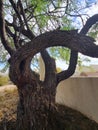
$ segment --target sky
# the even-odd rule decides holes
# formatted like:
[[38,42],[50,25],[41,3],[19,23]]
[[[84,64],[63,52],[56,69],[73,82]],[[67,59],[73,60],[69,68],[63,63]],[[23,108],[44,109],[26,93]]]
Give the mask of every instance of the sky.
[[[81,17],[83,18],[84,25],[87,20],[88,17],[93,16],[94,14],[98,13],[98,0],[81,0],[82,2],[81,2],[81,4],[86,3],[82,1],[89,1],[90,4],[89,4],[89,6],[88,6],[89,8],[87,8],[85,9],[85,8],[81,10],[81,12],[79,12],[80,14],[88,14]],[[80,17],[74,17],[74,20],[75,22],[73,22],[74,26],[77,28],[80,29],[82,28],[83,25],[81,21],[81,18]],[[84,5],[82,8],[85,7],[85,4]],[[91,3],[93,4],[91,5]],[[89,15],[87,16],[87,15]],[[79,0],[80,1],[80,0]],[[95,1],[96,1],[96,2]],[[95,2],[95,3],[94,3]],[[91,6],[90,5],[91,5]]]

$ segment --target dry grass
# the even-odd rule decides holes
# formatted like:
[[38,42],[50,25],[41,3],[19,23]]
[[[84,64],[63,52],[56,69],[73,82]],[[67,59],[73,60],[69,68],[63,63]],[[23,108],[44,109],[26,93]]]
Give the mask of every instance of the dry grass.
[[[60,106],[59,111],[54,113],[51,113],[52,117],[53,122],[52,120],[53,123],[55,118],[57,119],[55,120],[58,126],[58,129],[60,126],[60,129],[58,130],[98,130],[98,124],[93,121],[90,120],[80,113],[69,108],[64,106]],[[15,122],[16,116],[16,110],[18,98],[17,88],[16,87],[12,85],[7,85],[9,86],[1,87],[0,88],[0,130],[4,130],[4,128],[6,125],[6,130],[14,130],[16,129],[15,125],[16,126]],[[5,126],[4,124],[6,120],[6,124]],[[58,124],[59,122],[59,126]]]
[[12,85],[7,85],[9,86],[0,87],[0,121],[4,120],[6,117],[7,120],[11,120],[16,118],[16,108],[18,99],[18,95],[16,87]]
[[5,85],[9,83],[9,77],[8,76],[4,76],[0,75],[0,86],[1,86]]

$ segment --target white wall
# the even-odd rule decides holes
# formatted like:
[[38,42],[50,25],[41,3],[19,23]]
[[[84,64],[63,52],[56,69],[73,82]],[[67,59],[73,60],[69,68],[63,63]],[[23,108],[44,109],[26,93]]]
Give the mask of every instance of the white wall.
[[56,102],[59,102],[57,103],[63,104],[77,110],[81,112],[90,118],[94,120],[98,123],[98,78],[94,77],[89,77],[85,78],[79,77],[72,77],[72,78],[65,80],[58,85],[56,97]]
[[[57,103],[65,105],[70,107],[74,109],[79,111],[90,118],[94,120],[98,123],[98,77],[72,77],[68,79],[63,81],[58,85],[57,90],[56,97],[56,101]],[[40,59],[40,79],[43,80],[44,78],[45,70],[44,68],[44,64],[41,58]]]
[[44,81],[42,80],[44,80],[45,70],[44,63],[40,55],[39,62],[40,70],[39,68],[40,76],[40,80]]

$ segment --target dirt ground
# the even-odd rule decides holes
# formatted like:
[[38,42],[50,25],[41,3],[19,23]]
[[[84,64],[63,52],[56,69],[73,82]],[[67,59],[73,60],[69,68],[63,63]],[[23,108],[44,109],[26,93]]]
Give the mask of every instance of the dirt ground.
[[[0,87],[0,130],[15,130],[16,126],[15,122],[16,118],[17,105],[18,99],[18,95],[16,86],[12,85],[8,85]],[[83,115],[81,113],[74,110],[70,108],[64,106],[60,106],[59,109],[59,113],[56,115],[56,113],[54,113],[52,114],[57,116],[57,118],[61,123],[62,127],[63,128],[58,130],[98,130],[98,124],[95,122],[89,119]]]
[[16,118],[16,108],[18,99],[18,95],[16,86],[14,85],[4,85],[6,86],[1,86],[0,89],[0,121],[5,120],[10,120]]

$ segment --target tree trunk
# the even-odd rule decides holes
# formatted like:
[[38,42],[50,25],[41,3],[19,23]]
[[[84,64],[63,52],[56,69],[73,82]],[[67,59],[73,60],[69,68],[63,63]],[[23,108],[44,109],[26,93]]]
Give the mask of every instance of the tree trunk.
[[[57,121],[54,113],[55,113],[57,109],[55,103],[55,98],[57,82],[55,70],[55,63],[53,59],[49,60],[48,61],[46,65],[47,67],[48,65],[48,71],[46,68],[46,72],[48,73],[45,78],[45,81],[40,81],[38,75],[37,75],[30,69],[30,65],[32,58],[32,57],[25,59],[23,58],[25,57],[17,57],[17,53],[15,56],[14,54],[10,61],[10,67],[9,74],[10,78],[13,82],[13,83],[17,85],[19,96],[19,101],[17,109],[17,130],[59,130],[57,126],[54,121]],[[48,56],[43,58],[45,59],[43,60],[50,58],[47,53],[44,53]]]
[[[26,58],[23,57],[23,55],[18,55],[20,53],[16,52],[11,58],[10,61],[10,65],[9,74],[10,78],[13,82],[13,83],[17,85],[19,96],[19,101],[17,109],[17,130],[64,130],[65,128],[64,120],[63,122],[62,119],[64,119],[64,113],[63,115],[64,110],[58,109],[61,107],[59,107],[55,104],[55,100],[56,90],[57,84],[62,80],[59,77],[63,75],[63,79],[71,75],[74,71],[76,66],[77,60],[77,52],[72,51],[71,53],[70,64],[68,70],[62,72],[57,74],[56,71],[56,69],[55,60],[49,56],[48,52],[45,50],[41,52],[41,54],[45,64],[45,76],[44,81],[40,81],[39,78],[39,77],[35,72],[30,69],[30,65],[32,58],[31,56]],[[26,54],[24,55],[25,57],[26,55]],[[74,62],[71,61],[75,60],[74,61]]]
[[51,114],[49,113],[53,113],[54,110],[55,112],[55,89],[53,90],[51,94],[50,93],[51,90],[46,87],[46,88],[42,86],[39,85],[39,83],[36,87],[29,84],[26,85],[20,89],[19,89],[18,93],[19,91],[19,96],[20,98],[19,103],[17,109],[17,130],[57,130],[53,128],[53,122],[51,122],[52,120]]

